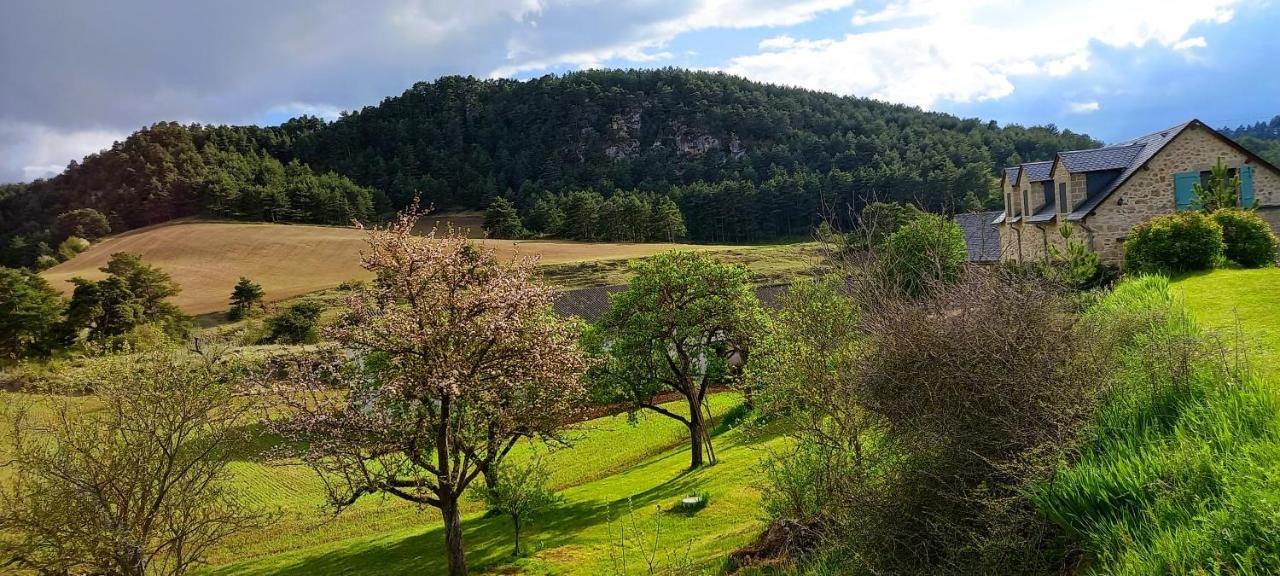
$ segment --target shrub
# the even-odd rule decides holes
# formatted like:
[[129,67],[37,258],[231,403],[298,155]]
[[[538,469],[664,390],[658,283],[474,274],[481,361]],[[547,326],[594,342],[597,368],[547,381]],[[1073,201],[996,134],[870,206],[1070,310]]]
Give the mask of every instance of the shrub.
[[76,236],[69,236],[60,244],[57,251],[60,259],[64,261],[69,260],[90,247],[90,242],[83,238]]
[[1069,287],[1079,290],[1094,288],[1108,283],[1113,280],[1113,271],[1103,264],[1099,255],[1088,248],[1086,244],[1074,239],[1073,229],[1069,224],[1065,224],[1058,230],[1066,245],[1065,250],[1054,245],[1049,245],[1050,261],[1045,266],[1045,275]]
[[1222,227],[1212,219],[1200,212],[1180,212],[1156,217],[1135,227],[1124,244],[1124,269],[1132,273],[1154,272],[1159,273],[1176,273],[1212,269],[1225,250]]
[[967,248],[962,230],[951,220],[935,214],[924,214],[905,224],[886,239],[879,255],[881,277],[887,284],[908,295],[917,296],[923,295],[934,285],[940,283],[953,283],[958,279],[967,255]]
[[322,310],[319,304],[312,302],[300,302],[292,305],[284,311],[268,320],[269,334],[267,338],[267,342],[300,344],[305,343],[315,343],[318,339],[316,328]]
[[1225,245],[1225,257],[1246,268],[1255,268],[1273,265],[1277,257],[1277,239],[1266,222],[1252,211],[1236,209],[1220,209],[1212,213],[1212,219],[1221,226]]

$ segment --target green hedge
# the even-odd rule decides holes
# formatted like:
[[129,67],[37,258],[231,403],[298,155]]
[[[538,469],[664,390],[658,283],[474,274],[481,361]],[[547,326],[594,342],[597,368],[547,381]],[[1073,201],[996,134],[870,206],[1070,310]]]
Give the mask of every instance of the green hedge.
[[1246,268],[1257,268],[1274,265],[1277,258],[1277,239],[1266,222],[1253,211],[1237,209],[1221,209],[1212,213],[1213,220],[1219,224],[1223,231],[1226,258]]
[[1210,217],[1198,212],[1179,212],[1154,218],[1135,227],[1124,244],[1124,269],[1130,273],[1177,273],[1211,269],[1223,255],[1225,250],[1222,227]]

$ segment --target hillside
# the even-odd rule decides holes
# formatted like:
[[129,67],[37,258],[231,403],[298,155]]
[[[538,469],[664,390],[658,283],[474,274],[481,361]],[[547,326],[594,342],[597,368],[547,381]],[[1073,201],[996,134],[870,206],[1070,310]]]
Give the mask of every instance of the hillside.
[[[823,211],[842,218],[868,198],[913,200],[935,209],[990,202],[994,171],[1011,159],[1044,159],[1058,150],[1092,147],[1094,139],[1052,127],[1005,126],[871,100],[758,83],[722,74],[667,69],[643,71],[591,71],[519,81],[449,77],[417,84],[405,92],[331,122],[303,116],[274,127],[158,124],[142,129],[108,150],[73,163],[60,176],[27,184],[0,186],[0,266],[45,266],[68,235],[84,235],[83,217],[117,233],[188,215],[250,220],[345,224],[352,218],[378,217],[405,205],[416,193],[440,210],[478,209],[505,195],[527,218],[540,198],[590,189],[609,198],[621,189],[674,199],[686,220],[689,239],[702,242],[755,242],[807,234]],[[96,213],[59,217],[84,208]]]
[[1280,165],[1280,114],[1268,121],[1255,123],[1251,125],[1242,125],[1236,128],[1223,128],[1221,132],[1274,164]]
[[[322,226],[224,222],[178,222],[137,230],[101,241],[85,252],[42,273],[51,285],[69,295],[72,287],[68,280],[76,276],[98,279],[106,276],[98,270],[114,252],[127,252],[141,255],[145,261],[169,273],[183,291],[171,300],[189,314],[200,314],[226,310],[231,289],[242,275],[264,286],[268,300],[275,301],[330,287],[347,280],[370,278],[359,266],[359,252],[365,248],[365,235],[356,229]],[[660,243],[628,244],[540,241],[483,240],[504,255],[537,255],[543,265],[635,258],[686,245]],[[474,225],[474,216],[448,220],[458,226]],[[703,245],[689,247],[697,249],[726,249],[731,247]]]

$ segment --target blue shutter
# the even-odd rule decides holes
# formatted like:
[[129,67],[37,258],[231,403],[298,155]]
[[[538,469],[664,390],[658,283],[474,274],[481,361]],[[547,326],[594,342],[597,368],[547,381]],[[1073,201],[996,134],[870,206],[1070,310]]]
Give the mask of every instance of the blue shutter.
[[1255,199],[1253,186],[1254,166],[1242,166],[1239,170],[1239,175],[1241,184],[1240,193],[1240,203],[1243,208],[1248,209],[1253,208]]
[[1176,209],[1180,211],[1190,210],[1194,194],[1194,186],[1200,182],[1200,172],[1182,172],[1174,174],[1175,195]]

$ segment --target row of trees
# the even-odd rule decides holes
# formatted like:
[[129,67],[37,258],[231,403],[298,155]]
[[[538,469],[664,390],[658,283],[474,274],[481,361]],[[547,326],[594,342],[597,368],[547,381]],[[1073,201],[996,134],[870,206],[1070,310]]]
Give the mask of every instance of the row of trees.
[[71,163],[63,173],[51,179],[0,187],[0,265],[29,267],[36,265],[42,256],[52,257],[62,241],[71,236],[93,240],[112,231],[123,231],[176,218],[198,214],[255,220],[347,224],[353,219],[366,219],[375,215],[376,193],[332,172],[318,172],[295,160],[282,161],[267,150],[279,140],[267,136],[285,134],[286,127],[267,130],[248,127],[186,125],[162,123],[140,130],[107,150]]
[[0,363],[13,362],[25,357],[45,355],[81,341],[111,347],[124,343],[134,331],[147,327],[158,332],[160,338],[184,335],[189,325],[188,317],[166,300],[181,290],[166,273],[145,263],[136,255],[116,252],[100,270],[107,276],[99,280],[73,278],[75,286],[70,301],[66,300],[41,277],[27,270],[0,268],[0,337]]
[[684,219],[678,206],[669,197],[616,191],[607,198],[594,190],[588,189],[564,194],[544,194],[537,198],[522,216],[511,202],[504,198],[497,199],[486,212],[484,227],[492,236],[502,238],[517,238],[527,235],[539,235],[588,241],[637,242],[672,242],[683,240],[687,234]]

